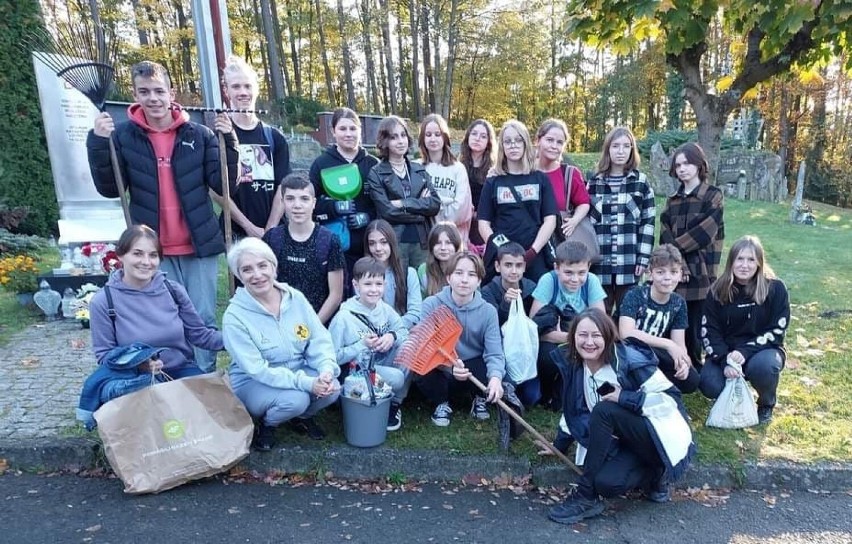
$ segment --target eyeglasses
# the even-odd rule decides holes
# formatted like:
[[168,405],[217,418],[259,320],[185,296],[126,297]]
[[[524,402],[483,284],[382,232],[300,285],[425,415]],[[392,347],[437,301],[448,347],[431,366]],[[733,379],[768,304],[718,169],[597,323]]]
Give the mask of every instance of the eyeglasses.
[[504,139],[502,143],[506,147],[522,147],[526,144],[522,138],[517,138],[515,139]]

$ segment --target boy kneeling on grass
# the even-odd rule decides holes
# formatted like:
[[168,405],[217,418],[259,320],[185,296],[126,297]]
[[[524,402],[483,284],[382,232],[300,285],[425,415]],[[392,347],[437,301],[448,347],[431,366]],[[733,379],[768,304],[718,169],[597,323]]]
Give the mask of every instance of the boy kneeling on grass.
[[464,381],[472,375],[487,386],[486,396],[482,396],[481,391],[468,381],[465,385],[473,397],[471,416],[478,420],[487,420],[490,416],[485,402],[495,402],[503,396],[502,380],[505,373],[505,362],[496,308],[485,302],[477,290],[486,273],[480,257],[469,251],[462,251],[453,255],[447,266],[449,285],[444,287],[439,293],[424,300],[421,311],[425,321],[441,304],[447,306],[462,326],[462,334],[456,346],[459,359],[449,371],[444,367],[436,369],[423,376],[416,378],[415,382],[428,400],[437,406],[432,415],[432,421],[436,426],[445,427],[450,424],[452,411],[449,402],[451,375],[457,380]]
[[554,270],[540,278],[533,294],[534,299],[529,316],[539,325],[540,339],[538,362],[538,380],[540,384],[540,391],[527,391],[522,398],[533,399],[539,396],[541,405],[556,411],[561,410],[562,379],[559,370],[551,357],[551,353],[559,345],[569,341],[568,331],[574,316],[588,308],[597,308],[605,311],[604,301],[606,294],[598,277],[589,271],[591,264],[589,250],[583,243],[575,241],[564,241],[556,247]]
[[336,349],[337,363],[343,367],[341,377],[347,375],[347,366],[354,362],[368,361],[372,356],[377,374],[394,390],[388,418],[387,431],[394,431],[400,429],[402,419],[400,406],[406,395],[408,387],[408,372],[393,365],[394,356],[398,348],[408,336],[408,331],[396,311],[383,300],[385,285],[385,264],[372,257],[363,257],[354,263],[352,284],[356,295],[345,301],[331,322],[329,329]]
[[686,348],[687,308],[685,300],[678,294],[674,292],[682,278],[683,260],[677,248],[671,244],[662,244],[651,253],[649,268],[651,283],[633,287],[625,296],[619,308],[618,329],[622,339],[633,337],[646,343],[655,353],[659,361],[658,369],[683,393],[693,393],[698,387],[701,378],[693,365]]

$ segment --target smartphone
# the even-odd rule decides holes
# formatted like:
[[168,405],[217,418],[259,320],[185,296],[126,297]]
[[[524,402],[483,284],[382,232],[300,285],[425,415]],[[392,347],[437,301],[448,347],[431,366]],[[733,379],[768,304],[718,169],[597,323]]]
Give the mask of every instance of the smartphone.
[[605,382],[600,386],[596,389],[597,395],[604,396],[614,391],[615,387],[609,382]]

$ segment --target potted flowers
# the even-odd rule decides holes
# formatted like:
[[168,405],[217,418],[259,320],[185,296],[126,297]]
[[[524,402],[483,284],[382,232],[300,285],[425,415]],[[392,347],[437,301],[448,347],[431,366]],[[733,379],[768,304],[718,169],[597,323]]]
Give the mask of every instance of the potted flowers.
[[0,259],[0,284],[5,290],[16,294],[18,301],[22,304],[28,304],[32,302],[32,296],[38,287],[37,278],[39,272],[36,261],[33,257],[26,255],[18,255],[16,256],[7,256]]

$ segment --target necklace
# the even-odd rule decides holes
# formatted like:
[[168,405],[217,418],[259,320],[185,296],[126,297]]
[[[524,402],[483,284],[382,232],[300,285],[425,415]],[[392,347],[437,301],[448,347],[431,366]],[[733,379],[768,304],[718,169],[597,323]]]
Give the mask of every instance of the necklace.
[[402,179],[408,178],[408,170],[406,161],[403,159],[398,162],[388,161],[391,165],[392,169],[396,175]]

